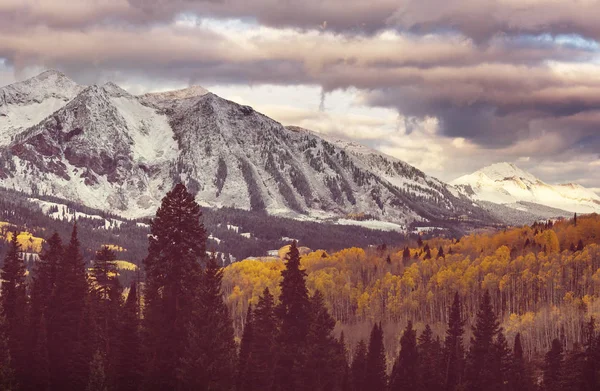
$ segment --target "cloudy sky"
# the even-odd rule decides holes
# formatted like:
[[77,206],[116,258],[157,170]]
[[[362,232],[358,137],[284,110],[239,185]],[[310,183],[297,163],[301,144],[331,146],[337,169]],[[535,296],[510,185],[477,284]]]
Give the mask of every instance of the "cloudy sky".
[[114,81],[134,93],[171,89],[199,84],[224,97],[255,108],[287,125],[295,125],[360,142],[406,161],[447,181],[493,162],[511,161],[552,183],[572,181],[600,190],[600,51],[600,0],[131,0],[0,0],[0,85],[20,80],[52,67],[85,84]]

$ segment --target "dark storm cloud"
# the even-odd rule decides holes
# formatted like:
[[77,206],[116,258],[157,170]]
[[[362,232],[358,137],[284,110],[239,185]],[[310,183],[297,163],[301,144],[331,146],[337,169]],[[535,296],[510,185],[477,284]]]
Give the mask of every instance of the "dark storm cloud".
[[[60,68],[81,82],[88,83],[118,75],[118,81],[142,74],[145,78],[204,84],[241,84],[318,85],[324,93],[356,87],[367,104],[394,108],[407,119],[403,121],[408,134],[417,132],[421,118],[437,117],[440,137],[463,138],[486,150],[511,150],[513,155],[531,156],[543,159],[553,156],[573,157],[575,153],[592,153],[597,146],[600,122],[600,68],[597,64],[600,24],[596,22],[600,1],[588,0],[573,4],[561,1],[519,0],[486,1],[474,0],[365,1],[361,0],[226,0],[82,0],[75,2],[64,0],[0,0],[0,57],[17,70],[32,66]],[[225,27],[223,19],[243,19],[241,29]],[[213,18],[210,24],[202,18]]]

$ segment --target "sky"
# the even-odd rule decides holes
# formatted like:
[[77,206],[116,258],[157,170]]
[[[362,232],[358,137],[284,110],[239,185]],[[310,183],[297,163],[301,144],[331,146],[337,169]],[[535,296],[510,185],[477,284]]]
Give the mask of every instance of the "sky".
[[251,106],[286,125],[297,125],[333,136],[356,141],[403,160],[446,182],[495,162],[512,162],[550,183],[576,182],[600,192],[600,26],[597,16],[600,11],[600,0],[273,0],[0,0],[0,86],[29,77],[47,69],[58,69],[82,85],[112,81],[133,93],[169,90],[198,84],[225,98]]

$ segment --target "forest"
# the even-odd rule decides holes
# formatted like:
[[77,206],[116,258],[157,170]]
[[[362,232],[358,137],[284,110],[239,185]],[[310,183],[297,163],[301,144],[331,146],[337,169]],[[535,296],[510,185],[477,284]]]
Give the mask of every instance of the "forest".
[[376,390],[597,390],[600,386],[600,337],[596,323],[600,285],[600,217],[592,215],[452,239],[440,238],[409,241],[402,246],[385,245],[328,252],[320,249],[302,256],[295,241],[284,251],[282,259],[240,261],[222,268],[215,254],[207,255],[207,232],[203,223],[203,212],[185,186],[178,185],[166,195],[150,226],[142,272],[123,285],[114,248],[99,246],[88,263],[81,245],[84,239],[76,223],[69,234],[47,232],[39,258],[28,271],[17,231],[10,234],[2,265],[0,295],[0,390]]

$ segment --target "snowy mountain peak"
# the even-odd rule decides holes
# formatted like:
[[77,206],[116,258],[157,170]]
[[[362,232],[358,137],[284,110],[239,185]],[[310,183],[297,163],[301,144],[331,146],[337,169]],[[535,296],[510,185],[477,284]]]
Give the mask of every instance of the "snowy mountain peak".
[[210,93],[209,91],[200,86],[192,86],[187,88],[171,91],[157,92],[147,93],[139,97],[144,101],[155,106],[165,106],[172,105],[175,101],[186,100],[193,98],[198,98]]
[[537,204],[570,212],[587,213],[600,212],[600,197],[594,192],[580,185],[571,183],[559,185],[548,184],[511,163],[498,163],[483,168],[471,174],[463,176],[450,183],[455,186],[466,195],[476,200],[485,201],[500,204],[513,205],[524,202]]
[[484,174],[491,179],[496,181],[500,180],[504,180],[508,178],[515,178],[535,183],[537,180],[537,178],[531,174],[521,169],[514,164],[506,162],[496,163],[483,168],[476,172]]

